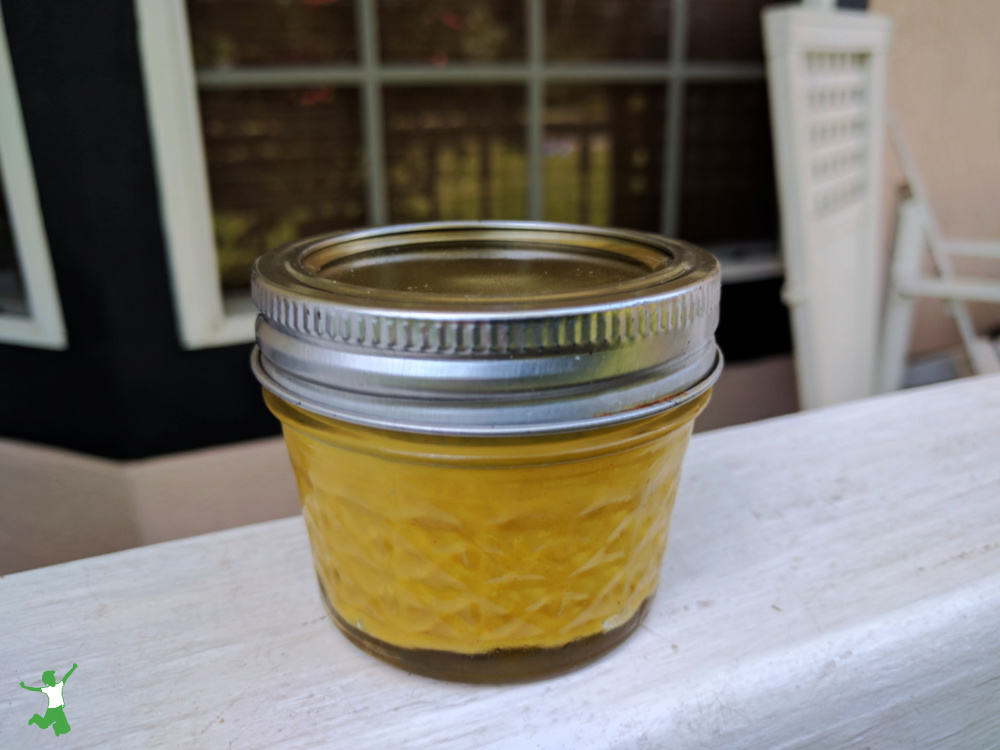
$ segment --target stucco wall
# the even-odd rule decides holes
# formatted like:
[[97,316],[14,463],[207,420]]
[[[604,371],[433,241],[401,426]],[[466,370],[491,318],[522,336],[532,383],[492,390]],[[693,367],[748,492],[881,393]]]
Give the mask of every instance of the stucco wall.
[[[927,188],[933,209],[946,237],[957,239],[987,239],[1000,241],[1000,34],[1000,1],[983,0],[871,0],[870,10],[891,16],[895,24],[889,66],[889,106],[895,112]],[[959,341],[954,324],[939,301],[923,300],[918,305],[911,345],[914,354],[941,349]],[[889,148],[886,194],[885,244],[887,255],[891,244],[902,172]],[[1000,263],[971,259],[958,264],[959,272],[1000,279]],[[1000,326],[1000,305],[971,305],[981,332]]]

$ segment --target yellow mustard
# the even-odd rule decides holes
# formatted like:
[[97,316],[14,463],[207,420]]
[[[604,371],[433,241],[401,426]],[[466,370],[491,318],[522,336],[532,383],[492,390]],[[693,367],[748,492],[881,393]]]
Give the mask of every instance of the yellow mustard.
[[468,440],[378,430],[313,415],[265,392],[266,403],[281,421],[298,485],[319,578],[331,608],[341,622],[377,639],[404,649],[432,649],[466,654],[533,647],[554,648],[626,624],[656,588],[683,457],[695,417],[708,401],[708,394],[673,411],[611,427],[572,434]]

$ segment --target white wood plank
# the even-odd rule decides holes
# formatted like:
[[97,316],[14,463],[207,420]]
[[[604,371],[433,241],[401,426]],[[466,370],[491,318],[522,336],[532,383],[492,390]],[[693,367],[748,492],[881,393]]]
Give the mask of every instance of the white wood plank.
[[9,51],[2,15],[0,13],[0,203],[6,199],[14,243],[14,251],[23,286],[27,313],[21,314],[0,309],[0,342],[12,344],[60,350],[68,345],[60,299],[50,255],[48,242],[39,202],[29,146],[24,125],[15,75]]
[[26,719],[45,706],[37,694],[19,690],[17,681],[38,684],[42,670],[80,665],[66,686],[66,712],[73,730],[58,741],[61,748],[145,747],[582,748],[990,748],[1000,740],[1000,482],[1000,378],[991,375],[696,436],[691,444],[659,592],[647,622],[622,648],[587,669],[561,678],[512,687],[482,687],[448,684],[409,675],[369,658],[340,638],[322,612],[300,519],[273,522],[8,576],[0,581],[0,658],[6,685],[0,692],[0,747],[30,747],[41,739]]
[[890,278],[884,310],[879,349],[879,360],[877,370],[878,391],[883,394],[900,388],[904,382],[915,299],[902,293],[900,281],[916,276],[919,272],[926,241],[924,233],[921,209],[913,199],[907,199],[899,205],[890,272]]
[[224,302],[217,261],[209,184],[185,4],[180,0],[135,0],[136,19],[154,153],[159,181],[161,210],[179,339],[185,348],[194,349],[254,341],[253,316],[230,314]]

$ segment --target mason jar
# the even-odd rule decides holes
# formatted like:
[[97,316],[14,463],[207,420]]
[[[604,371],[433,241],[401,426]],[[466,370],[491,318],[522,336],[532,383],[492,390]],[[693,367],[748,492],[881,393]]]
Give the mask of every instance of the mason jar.
[[719,308],[720,270],[711,254],[689,244],[635,231],[528,222],[453,222],[395,226],[315,237],[281,247],[257,259],[251,289],[259,313],[252,364],[268,406],[281,422],[298,487],[323,601],[336,626],[360,648],[410,672],[469,682],[498,682],[536,678],[576,668],[609,651],[638,626],[656,589],[682,462],[695,417],[706,405],[723,361],[714,340]]

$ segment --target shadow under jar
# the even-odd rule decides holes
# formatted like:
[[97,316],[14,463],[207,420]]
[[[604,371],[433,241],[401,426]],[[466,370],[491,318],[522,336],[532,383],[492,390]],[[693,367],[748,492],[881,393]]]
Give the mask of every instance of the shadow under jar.
[[710,254],[691,245],[640,232],[528,222],[463,222],[396,226],[311,238],[272,251],[256,261],[251,288],[260,314],[252,363],[270,409],[280,419],[296,477],[323,599],[334,622],[357,646],[405,670],[434,677],[471,682],[503,682],[536,678],[574,669],[609,651],[638,626],[656,588],[682,461],[695,417],[706,405],[723,363],[714,341],[719,306],[720,266]]

